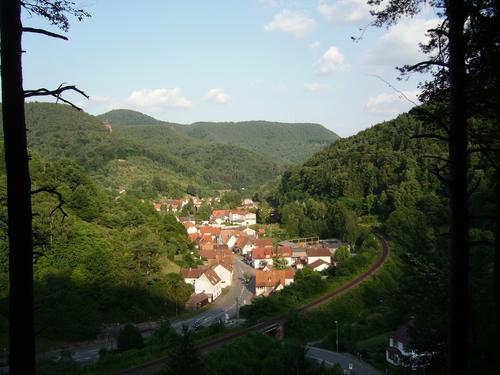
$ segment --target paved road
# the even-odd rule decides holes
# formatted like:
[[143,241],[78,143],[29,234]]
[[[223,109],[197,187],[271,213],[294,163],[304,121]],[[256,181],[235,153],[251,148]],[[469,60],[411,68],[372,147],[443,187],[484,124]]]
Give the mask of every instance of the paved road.
[[326,350],[314,347],[309,347],[306,356],[313,359],[317,360],[319,363],[324,361],[326,366],[332,366],[338,363],[341,365],[344,370],[349,370],[353,371],[357,375],[382,375],[382,373],[371,366],[365,362],[358,359],[354,356],[348,353],[339,353]]
[[[172,326],[180,332],[183,324],[192,328],[194,321],[199,321],[202,326],[208,326],[220,319],[224,319],[226,314],[231,318],[236,317],[239,307],[251,303],[253,296],[253,292],[255,289],[255,269],[242,261],[240,257],[235,255],[233,263],[234,270],[233,283],[227,292],[214,301],[210,309],[192,318],[180,321],[173,321]],[[251,281],[247,284],[244,283],[244,273],[248,273],[252,276]]]

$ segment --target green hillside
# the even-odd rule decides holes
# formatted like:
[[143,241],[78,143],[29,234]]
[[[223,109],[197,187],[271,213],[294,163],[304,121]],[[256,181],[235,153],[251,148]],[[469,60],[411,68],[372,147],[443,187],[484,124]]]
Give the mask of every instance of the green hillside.
[[159,125],[165,123],[152,117],[136,111],[124,109],[115,109],[98,116],[97,117],[104,121],[104,120],[108,120],[111,124],[122,124],[145,125]]
[[[269,199],[278,206],[281,223],[289,236],[298,237],[320,236],[341,238],[347,241],[357,256],[352,258],[358,261],[364,256],[363,244],[374,230],[390,241],[391,255],[396,267],[391,271],[396,278],[385,285],[378,279],[372,291],[368,291],[364,297],[370,307],[366,319],[355,320],[360,304],[346,303],[345,306],[356,306],[355,313],[346,311],[343,325],[356,326],[357,338],[370,338],[406,325],[410,316],[415,324],[411,334],[417,351],[441,353],[446,345],[447,310],[449,267],[448,247],[449,215],[447,186],[435,174],[437,169],[446,178],[447,170],[444,161],[448,152],[446,143],[432,139],[412,138],[416,134],[432,133],[427,114],[430,108],[407,114],[365,130],[352,137],[340,140],[318,153],[301,165],[289,168],[283,175],[280,183]],[[475,365],[470,368],[484,368],[489,366],[482,358],[492,356],[495,339],[494,294],[494,253],[491,248],[496,229],[494,221],[483,218],[496,216],[495,189],[498,179],[498,170],[493,160],[480,153],[473,153],[469,159],[469,187],[470,237],[477,244],[470,247],[470,329],[476,336],[467,344]],[[333,317],[342,315],[332,306],[321,315],[312,317],[303,332],[318,329],[318,337],[324,337],[324,328]],[[470,126],[475,131],[480,125],[494,131],[496,124],[471,120]],[[431,359],[438,370],[431,373],[444,373],[440,356]],[[351,338],[352,350],[360,350],[356,345],[356,338]],[[479,148],[471,136],[471,148]],[[491,373],[489,369],[477,373]],[[386,357],[376,354],[383,361]]]
[[29,146],[49,158],[67,158],[75,161],[104,186],[116,190],[131,189],[144,196],[152,196],[151,181],[158,176],[164,187],[163,195],[174,196],[183,195],[188,185],[192,185],[202,192],[212,189],[222,189],[258,186],[276,177],[281,169],[274,162],[251,151],[226,145],[207,144],[183,135],[162,124],[160,130],[150,137],[142,136],[140,126],[135,134],[118,129],[108,132],[100,120],[83,112],[77,111],[68,106],[48,103],[27,103],[26,109],[28,127]]
[[302,162],[323,148],[339,139],[339,136],[319,124],[299,123],[295,124],[261,121],[233,122],[199,122],[188,125],[184,125],[162,122],[138,112],[127,110],[114,110],[98,116],[102,120],[106,119],[113,125],[119,125],[113,129],[121,129],[123,125],[146,125],[148,129],[136,129],[132,126],[126,128],[128,133],[140,139],[154,140],[158,137],[163,137],[166,132],[175,130],[192,138],[205,142],[227,144],[233,146],[238,146],[265,156],[280,164],[287,165],[296,164]]

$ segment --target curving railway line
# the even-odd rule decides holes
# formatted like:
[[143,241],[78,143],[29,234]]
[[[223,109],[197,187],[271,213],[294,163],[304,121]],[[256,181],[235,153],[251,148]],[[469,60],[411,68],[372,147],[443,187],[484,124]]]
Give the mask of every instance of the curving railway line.
[[[380,257],[372,264],[368,270],[348,283],[337,289],[324,295],[313,301],[299,308],[297,313],[303,314],[320,306],[327,303],[338,296],[357,286],[370,277],[380,269],[387,259],[389,254],[389,248],[385,239],[381,236],[377,236],[380,242],[382,249]],[[286,322],[286,316],[282,315],[256,324],[243,330],[225,335],[201,344],[197,346],[197,350],[201,353],[208,352],[230,343],[240,337],[248,335],[250,333],[264,330],[268,327]],[[167,357],[163,357],[135,367],[116,372],[114,375],[132,375],[147,374],[165,367]]]

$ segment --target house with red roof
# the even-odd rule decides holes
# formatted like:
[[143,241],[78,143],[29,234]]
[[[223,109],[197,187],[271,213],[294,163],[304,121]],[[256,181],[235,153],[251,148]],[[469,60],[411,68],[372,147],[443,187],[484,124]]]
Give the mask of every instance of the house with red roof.
[[273,258],[275,255],[274,249],[273,248],[265,247],[257,247],[252,250],[252,263],[254,268],[256,269],[265,267],[267,265],[272,266],[273,264]]
[[317,246],[311,246],[306,249],[307,259],[307,264],[311,264],[317,260],[322,260],[327,263],[331,264],[331,253],[328,247],[320,245],[315,245]]
[[272,269],[268,271],[256,270],[256,283],[255,296],[267,296],[271,294],[281,290],[286,286],[290,285],[294,280],[294,272],[292,269],[280,270]]
[[321,259],[318,259],[308,265],[313,271],[317,271],[320,272],[325,270],[331,267],[331,264]]
[[213,265],[211,267],[221,280],[222,286],[224,288],[232,285],[233,272],[233,268],[232,264],[230,264],[222,262],[223,263],[218,263]]
[[209,302],[213,302],[221,293],[222,287],[222,280],[218,275],[212,268],[204,267],[195,268],[181,269],[180,274],[184,278],[185,282],[190,284],[194,286],[194,291],[196,294],[205,293],[209,298]]

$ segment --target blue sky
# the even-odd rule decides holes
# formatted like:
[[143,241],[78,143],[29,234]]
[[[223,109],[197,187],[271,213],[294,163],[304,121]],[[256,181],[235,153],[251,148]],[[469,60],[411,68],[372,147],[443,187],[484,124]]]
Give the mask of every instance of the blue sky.
[[[366,28],[363,39],[355,44],[350,37],[360,35],[359,29],[368,25],[371,19],[364,0],[193,0],[97,1],[87,0],[76,2],[93,16],[80,22],[72,20],[67,41],[29,34],[23,37],[25,90],[41,87],[55,88],[62,82],[75,84],[92,97],[88,101],[73,95],[66,96],[92,114],[99,114],[114,108],[127,108],[137,110],[162,120],[175,122],[264,120],[288,122],[314,122],[322,124],[342,136],[348,136],[409,109],[412,105],[376,76],[389,82],[412,99],[416,98],[418,82],[426,78],[417,75],[406,81],[396,81],[398,74],[394,67],[406,63],[414,63],[423,59],[416,44],[425,40],[425,31],[437,22],[430,10],[414,19],[403,21],[391,29]],[[23,21],[25,26],[42,27],[59,32],[38,19],[25,14]]]

